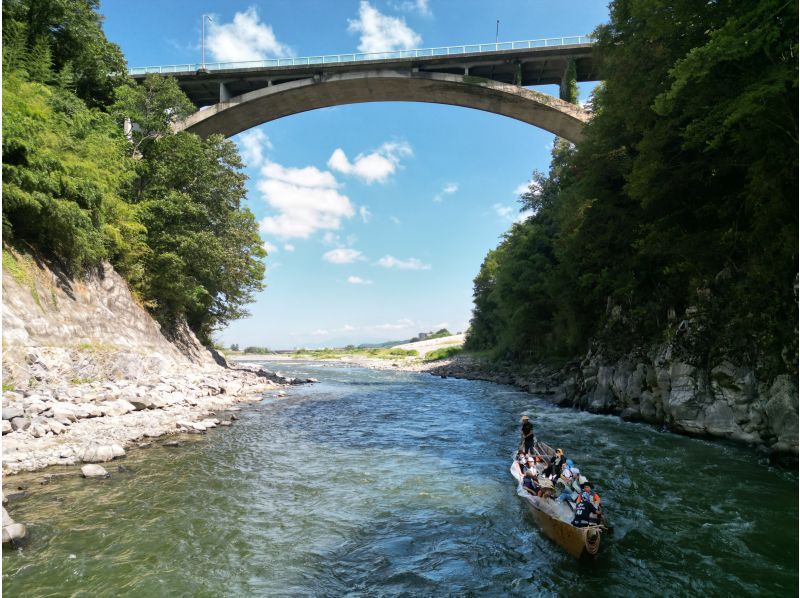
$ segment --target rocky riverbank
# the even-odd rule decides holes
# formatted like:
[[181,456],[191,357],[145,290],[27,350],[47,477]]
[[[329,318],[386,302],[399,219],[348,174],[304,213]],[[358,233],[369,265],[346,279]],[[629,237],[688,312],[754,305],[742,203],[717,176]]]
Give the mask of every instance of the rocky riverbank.
[[435,375],[488,381],[515,386],[560,406],[600,413],[616,415],[628,421],[639,421],[661,426],[670,431],[693,436],[727,439],[749,445],[778,459],[796,462],[798,454],[798,391],[796,380],[785,374],[767,382],[758,381],[753,371],[724,361],[707,370],[673,357],[667,345],[645,356],[629,356],[610,362],[590,353],[583,361],[570,363],[560,368],[490,363],[465,354],[429,365],[423,370]]
[[[231,366],[219,355],[202,346],[184,323],[178,322],[171,330],[164,332],[134,299],[123,279],[107,264],[82,279],[73,279],[54,268],[4,248],[3,289],[3,322],[2,470],[5,484],[16,473],[54,466],[73,467],[74,475],[81,475],[78,465],[103,463],[123,456],[130,446],[146,447],[154,438],[177,434],[200,434],[213,427],[231,425],[238,403],[260,400],[267,393],[282,394],[285,385],[303,382],[285,378],[254,366]],[[4,510],[3,542],[24,539],[23,529]],[[103,475],[100,466],[84,471],[84,475]]]

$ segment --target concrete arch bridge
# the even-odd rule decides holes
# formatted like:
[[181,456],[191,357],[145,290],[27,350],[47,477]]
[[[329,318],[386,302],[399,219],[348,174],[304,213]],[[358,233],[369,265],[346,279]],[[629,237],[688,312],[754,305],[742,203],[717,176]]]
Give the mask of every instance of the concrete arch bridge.
[[[279,59],[239,63],[213,63],[134,68],[129,73],[137,81],[152,73],[173,76],[199,110],[176,126],[176,130],[188,130],[203,136],[220,133],[228,137],[272,120],[315,109],[346,104],[387,101],[427,102],[459,106],[491,112],[534,125],[573,142],[580,141],[583,127],[590,117],[589,111],[563,100],[573,72],[575,81],[593,81],[598,79],[592,55],[592,41],[585,36],[366,54],[355,54]],[[525,88],[526,86],[559,84],[560,98]]]

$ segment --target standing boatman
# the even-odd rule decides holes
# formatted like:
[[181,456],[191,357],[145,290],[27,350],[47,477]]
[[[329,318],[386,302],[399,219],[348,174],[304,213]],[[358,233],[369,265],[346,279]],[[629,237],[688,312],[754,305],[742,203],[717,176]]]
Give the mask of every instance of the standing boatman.
[[533,425],[531,424],[527,415],[523,415],[521,419],[522,423],[521,430],[521,435],[522,443],[524,446],[524,451],[528,454],[532,454],[533,450],[535,437],[534,436]]

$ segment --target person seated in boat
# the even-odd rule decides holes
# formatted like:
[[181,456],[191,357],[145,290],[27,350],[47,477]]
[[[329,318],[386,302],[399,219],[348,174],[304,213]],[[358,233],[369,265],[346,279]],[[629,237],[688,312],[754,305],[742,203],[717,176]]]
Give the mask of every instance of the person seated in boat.
[[547,478],[543,476],[539,476],[537,480],[539,488],[537,495],[544,498],[552,498],[555,490],[552,482]]
[[525,490],[529,493],[533,495],[537,495],[540,491],[540,487],[538,481],[538,475],[533,469],[529,469],[523,479],[523,486]]
[[587,481],[588,481],[586,477],[581,474],[579,468],[572,466],[571,468],[573,476],[572,488],[576,492],[580,494],[582,490],[582,484]]
[[586,500],[583,494],[591,495],[591,484],[587,483],[583,485],[584,490],[575,506],[575,514],[572,521],[572,525],[576,527],[585,527],[598,524],[599,520],[599,512],[592,499]]
[[568,500],[572,500],[572,484],[574,477],[569,465],[571,461],[570,459],[562,464],[562,468],[556,485],[562,489],[557,499],[559,503]]
[[591,498],[591,502],[594,506],[596,510],[596,513],[590,515],[590,522],[593,524],[598,524],[602,523],[603,517],[600,497],[598,493],[594,492]]
[[554,455],[552,456],[548,467],[544,470],[543,474],[554,480],[557,479],[562,467],[562,463],[566,462],[562,448],[557,448]]
[[521,419],[522,423],[521,430],[521,440],[524,448],[524,452],[528,454],[532,453],[535,439],[532,425],[527,415],[523,415]]

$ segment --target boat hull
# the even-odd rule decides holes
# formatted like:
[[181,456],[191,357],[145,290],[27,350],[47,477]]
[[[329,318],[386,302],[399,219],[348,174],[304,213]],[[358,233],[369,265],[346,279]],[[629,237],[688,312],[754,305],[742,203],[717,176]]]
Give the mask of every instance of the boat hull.
[[522,474],[518,464],[514,462],[511,467],[511,472],[518,483],[518,491],[529,506],[535,521],[544,534],[576,559],[585,556],[594,556],[598,553],[601,543],[602,527],[595,525],[581,528],[577,527],[557,516],[554,510],[558,505],[551,499],[532,496],[521,487]]

